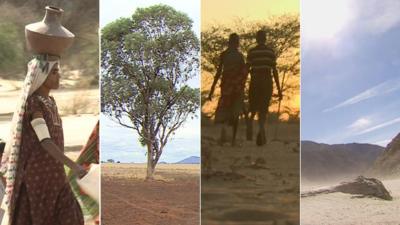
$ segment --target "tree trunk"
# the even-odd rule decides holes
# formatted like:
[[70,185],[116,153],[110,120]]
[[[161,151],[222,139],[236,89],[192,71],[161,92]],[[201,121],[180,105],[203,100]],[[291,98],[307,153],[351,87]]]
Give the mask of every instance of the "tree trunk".
[[147,171],[146,180],[152,180],[154,179],[153,175],[154,173],[153,156],[152,146],[151,142],[147,142]]

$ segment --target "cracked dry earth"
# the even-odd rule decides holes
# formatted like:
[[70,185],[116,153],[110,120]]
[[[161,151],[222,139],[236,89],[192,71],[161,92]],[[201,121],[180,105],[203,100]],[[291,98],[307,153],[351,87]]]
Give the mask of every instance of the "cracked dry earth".
[[219,224],[232,225],[290,225],[299,224],[299,124],[281,123],[278,128],[277,140],[272,140],[275,126],[271,125],[269,129],[269,143],[261,147],[256,146],[255,142],[245,141],[245,125],[241,126],[238,135],[237,148],[229,145],[219,146],[217,142],[219,131],[212,125],[202,125],[202,202],[201,216],[203,225],[215,225]]

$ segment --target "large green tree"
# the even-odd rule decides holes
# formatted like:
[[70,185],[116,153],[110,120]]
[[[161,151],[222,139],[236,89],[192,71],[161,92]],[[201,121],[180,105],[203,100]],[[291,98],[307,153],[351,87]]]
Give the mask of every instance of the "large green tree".
[[192,78],[198,74],[199,69],[199,41],[192,29],[192,20],[185,14],[165,5],[157,5],[146,8],[138,8],[131,18],[122,18],[107,25],[102,31],[102,47],[101,68],[102,112],[109,116],[123,126],[136,130],[142,144],[147,147],[147,178],[152,180],[155,167],[168,141],[174,133],[186,121],[189,116],[195,116],[200,104],[199,89],[192,88],[186,84]]

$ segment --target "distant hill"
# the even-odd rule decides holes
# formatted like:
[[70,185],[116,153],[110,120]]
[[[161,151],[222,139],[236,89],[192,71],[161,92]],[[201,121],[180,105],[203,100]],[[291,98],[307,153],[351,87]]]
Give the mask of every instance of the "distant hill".
[[365,173],[374,163],[377,158],[384,150],[384,148],[378,145],[353,143],[349,144],[335,144],[331,145],[318,143],[310,141],[301,141],[301,177],[302,181],[322,181],[326,179],[332,180],[335,179],[357,176]]
[[372,169],[370,170],[371,174],[384,177],[388,177],[395,176],[399,177],[400,175],[400,132],[387,146],[383,153],[377,158],[373,165]]
[[191,156],[189,157],[184,159],[180,161],[176,162],[176,164],[200,164],[201,160],[200,161],[200,157],[196,156]]

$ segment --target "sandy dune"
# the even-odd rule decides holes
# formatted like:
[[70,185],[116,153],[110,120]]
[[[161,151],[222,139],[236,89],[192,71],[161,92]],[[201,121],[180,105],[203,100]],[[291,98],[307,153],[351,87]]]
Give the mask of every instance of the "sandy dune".
[[166,225],[198,225],[200,220],[199,215],[199,177],[200,170],[199,165],[171,164],[161,164],[156,167],[155,181],[144,181],[145,175],[145,164],[112,164],[106,163],[102,165],[102,225],[118,225],[122,224],[143,225],[151,225],[155,224]]
[[[261,225],[299,224],[299,124],[280,123],[279,127],[278,140],[273,141],[262,147],[257,147],[254,142],[244,141],[245,127],[242,122],[239,132],[239,146],[233,148],[228,145],[220,147],[217,143],[219,132],[214,125],[202,123],[202,155],[203,159],[202,186],[202,224],[207,225],[227,224],[232,225],[246,224]],[[269,132],[271,141],[273,131],[276,125],[271,125]]]
[[[301,225],[313,225],[317,224],[326,225],[384,225],[396,225],[400,224],[400,179],[394,179],[392,180],[382,180],[383,183],[392,195],[393,199],[392,201],[387,201],[376,198],[354,198],[354,196],[348,194],[338,193],[325,194],[317,196],[302,198],[301,201]],[[315,184],[312,186],[302,183],[302,191],[318,188]]]

